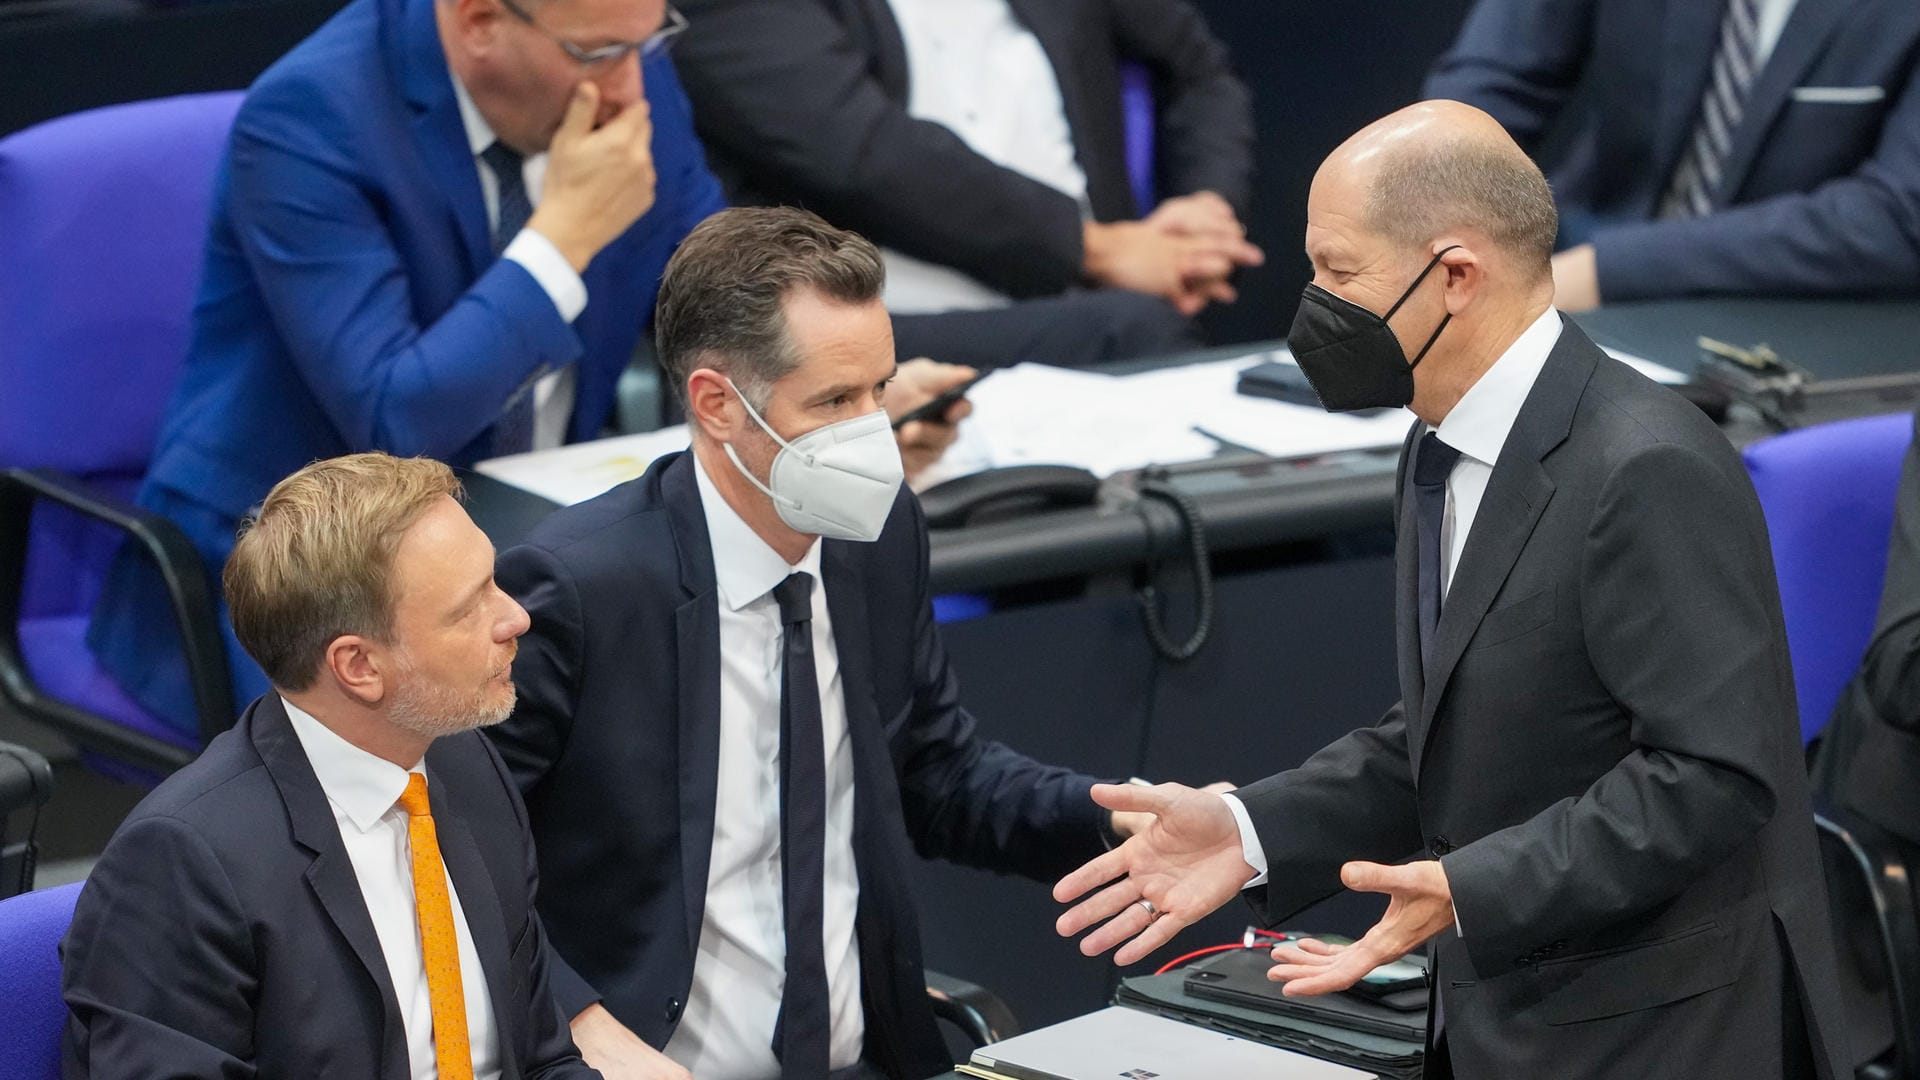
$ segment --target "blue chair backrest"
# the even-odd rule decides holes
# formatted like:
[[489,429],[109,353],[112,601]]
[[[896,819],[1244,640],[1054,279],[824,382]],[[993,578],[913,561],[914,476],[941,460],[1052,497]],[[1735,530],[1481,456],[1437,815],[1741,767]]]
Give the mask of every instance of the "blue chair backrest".
[[1838,421],[1784,434],[1752,444],[1743,453],[1767,520],[1791,651],[1803,739],[1818,736],[1858,666],[1872,633],[1882,584],[1902,461],[1911,441],[1914,419],[1909,413]]
[[[203,258],[214,179],[242,94],[225,92],[166,98],[89,110],[42,123],[0,140],[0,419],[0,467],[53,467],[94,483],[114,495],[129,496],[146,469],[163,414],[188,350],[193,299]],[[37,519],[23,615],[62,614],[90,609],[93,585],[118,539],[49,513]]]
[[1136,63],[1122,63],[1121,71],[1124,146],[1127,171],[1139,213],[1143,217],[1152,212],[1159,201],[1155,180],[1156,140],[1156,114],[1152,75],[1146,67]]
[[0,901],[0,1072],[19,1080],[57,1080],[60,1076],[60,1045],[67,1012],[61,991],[61,971],[58,946],[69,925],[81,887],[78,883],[30,893]]

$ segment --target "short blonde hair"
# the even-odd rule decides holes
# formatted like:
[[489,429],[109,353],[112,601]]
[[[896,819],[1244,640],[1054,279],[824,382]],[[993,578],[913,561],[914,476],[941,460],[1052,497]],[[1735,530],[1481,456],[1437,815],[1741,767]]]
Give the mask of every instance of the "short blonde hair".
[[357,634],[385,642],[391,630],[394,598],[389,580],[393,557],[403,534],[442,496],[460,497],[461,485],[447,464],[426,458],[400,458],[375,451],[314,462],[276,484],[257,512],[244,521],[235,549],[224,567],[223,584],[236,636],[276,687],[297,692],[312,685],[329,644],[341,635]]

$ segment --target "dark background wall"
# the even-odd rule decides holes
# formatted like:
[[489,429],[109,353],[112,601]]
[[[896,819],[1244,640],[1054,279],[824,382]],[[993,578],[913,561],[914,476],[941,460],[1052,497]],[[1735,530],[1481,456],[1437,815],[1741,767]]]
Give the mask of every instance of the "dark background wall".
[[1416,100],[1428,66],[1455,36],[1470,0],[1354,0],[1331,3],[1320,0],[1189,0],[1204,12],[1215,31],[1229,44],[1241,74],[1254,91],[1258,138],[1256,200],[1248,226],[1250,235],[1268,254],[1267,266],[1243,274],[1238,304],[1203,315],[1203,325],[1214,342],[1251,341],[1285,336],[1301,290],[1310,276],[1303,250],[1306,196],[1313,172],[1325,155],[1359,127],[1391,110]]

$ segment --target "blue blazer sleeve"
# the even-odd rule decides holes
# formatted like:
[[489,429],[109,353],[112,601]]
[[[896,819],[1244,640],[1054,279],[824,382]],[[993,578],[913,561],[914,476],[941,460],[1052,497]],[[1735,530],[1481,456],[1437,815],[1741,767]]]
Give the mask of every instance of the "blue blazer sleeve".
[[1597,229],[1593,236],[1601,297],[1608,302],[1716,292],[1792,294],[1868,294],[1911,291],[1920,286],[1920,75],[1910,79],[1888,112],[1875,151],[1853,174],[1835,177],[1807,192],[1778,195],[1690,220],[1625,224]]
[[[255,93],[237,122],[230,153],[230,197],[235,233],[277,329],[302,379],[348,446],[379,446],[395,454],[450,457],[494,421],[513,392],[538,373],[573,363],[583,351],[579,339],[526,269],[511,261],[495,260],[448,310],[426,319],[416,309],[410,280],[434,262],[465,259],[450,220],[437,245],[426,242],[444,207],[421,208],[428,193],[387,190],[366,176],[349,143],[365,136],[344,118],[311,115],[332,108],[330,97],[303,91],[285,79]],[[397,204],[406,204],[405,234]]]
[[1482,109],[1498,120],[1524,149],[1536,151],[1545,129],[1572,95],[1592,47],[1595,0],[1481,0],[1473,6],[1454,45],[1436,63],[1425,84],[1422,97],[1458,100]]

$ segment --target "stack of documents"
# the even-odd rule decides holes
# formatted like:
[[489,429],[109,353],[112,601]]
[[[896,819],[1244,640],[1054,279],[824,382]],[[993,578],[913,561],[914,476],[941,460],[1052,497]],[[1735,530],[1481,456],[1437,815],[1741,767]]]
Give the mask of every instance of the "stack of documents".
[[[1027,363],[996,371],[968,394],[975,408],[944,457],[914,480],[916,489],[991,468],[1036,464],[1079,466],[1104,479],[1118,472],[1205,459],[1228,447],[1243,448],[1275,458],[1300,458],[1340,452],[1398,447],[1415,418],[1407,410],[1386,410],[1370,415],[1329,414],[1320,408],[1237,393],[1238,373],[1262,362],[1293,363],[1285,348],[1223,360],[1163,368],[1122,376]],[[657,458],[689,446],[689,429],[681,425],[659,431],[599,440],[481,462],[477,471],[566,506],[583,501],[642,474]],[[1634,357],[1614,354],[1661,382],[1683,382],[1680,374]]]

